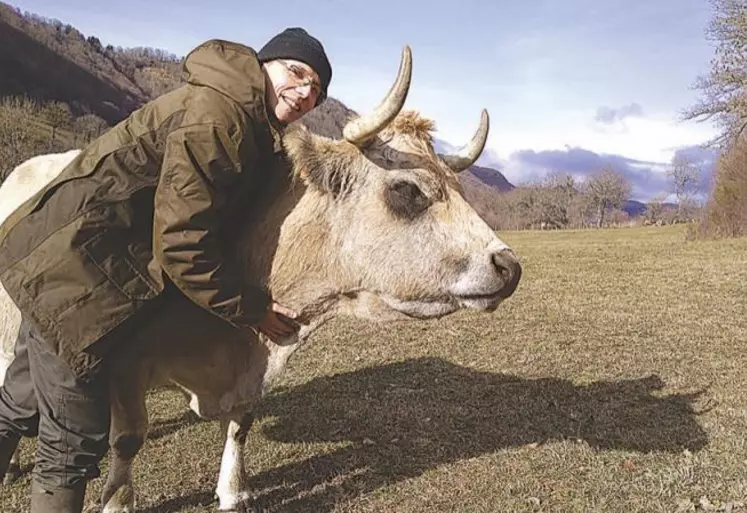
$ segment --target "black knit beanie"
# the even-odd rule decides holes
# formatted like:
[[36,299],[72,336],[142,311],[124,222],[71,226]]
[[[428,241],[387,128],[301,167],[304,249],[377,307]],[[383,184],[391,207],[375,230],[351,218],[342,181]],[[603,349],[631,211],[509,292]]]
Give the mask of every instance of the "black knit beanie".
[[306,63],[317,73],[321,81],[322,93],[320,101],[326,98],[332,75],[332,70],[323,46],[319,40],[310,35],[302,28],[295,27],[287,29],[273,37],[261,48],[257,54],[260,62],[265,62],[276,59],[293,59]]

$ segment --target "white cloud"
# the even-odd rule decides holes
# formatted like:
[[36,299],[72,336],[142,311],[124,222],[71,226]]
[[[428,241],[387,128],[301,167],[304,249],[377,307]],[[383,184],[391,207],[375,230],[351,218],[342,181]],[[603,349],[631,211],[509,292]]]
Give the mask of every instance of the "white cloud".
[[690,123],[679,123],[663,116],[642,118],[638,117],[628,118],[602,128],[593,122],[593,113],[583,112],[564,114],[546,120],[543,124],[519,131],[512,130],[510,126],[496,126],[491,132],[490,146],[500,155],[506,158],[515,151],[526,149],[538,151],[571,147],[579,147],[602,154],[616,154],[638,160],[653,162],[669,162],[677,147],[702,144],[714,136],[714,131],[706,125]]

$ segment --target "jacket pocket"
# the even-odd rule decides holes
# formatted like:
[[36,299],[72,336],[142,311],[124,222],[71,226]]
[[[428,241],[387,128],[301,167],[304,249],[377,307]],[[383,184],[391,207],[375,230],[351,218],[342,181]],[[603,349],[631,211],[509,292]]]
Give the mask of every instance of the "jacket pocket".
[[91,295],[92,291],[106,281],[106,277],[95,267],[84,258],[77,254],[65,253],[60,260],[52,261],[49,265],[37,267],[37,273],[31,278],[23,281],[23,288],[39,309],[43,310],[49,319],[59,318],[66,312]]
[[110,282],[116,286],[127,298],[134,300],[146,300],[154,298],[159,292],[155,284],[147,274],[147,271],[141,270],[135,258],[135,253],[142,254],[142,251],[137,251],[132,247],[133,243],[121,234],[114,230],[106,230],[94,236],[82,245],[82,249],[90,260]]

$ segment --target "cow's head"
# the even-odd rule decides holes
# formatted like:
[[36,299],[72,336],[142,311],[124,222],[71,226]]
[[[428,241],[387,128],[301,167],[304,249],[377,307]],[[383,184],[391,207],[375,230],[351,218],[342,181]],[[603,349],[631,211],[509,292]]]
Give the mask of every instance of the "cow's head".
[[521,277],[521,267],[515,255],[464,199],[457,174],[471,165],[483,151],[488,131],[488,113],[483,111],[479,129],[464,151],[457,155],[439,155],[434,151],[432,135],[433,123],[412,112],[401,112],[409,88],[411,73],[411,53],[405,46],[397,80],[383,102],[371,114],[348,121],[341,140],[320,137],[302,126],[288,132],[283,140],[297,177],[306,184],[304,193],[287,216],[278,235],[278,246],[273,259],[270,283],[274,296],[296,308],[326,301],[347,301],[355,315],[383,318],[393,313],[420,318],[440,317],[465,307],[491,311],[514,292]]

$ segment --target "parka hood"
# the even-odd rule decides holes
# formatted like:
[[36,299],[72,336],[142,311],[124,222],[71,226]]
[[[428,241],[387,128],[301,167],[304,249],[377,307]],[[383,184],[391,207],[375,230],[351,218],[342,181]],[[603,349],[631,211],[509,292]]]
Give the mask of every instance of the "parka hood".
[[257,106],[262,105],[261,114],[265,115],[265,77],[255,51],[251,48],[237,43],[217,39],[213,39],[203,43],[192,50],[185,59],[183,69],[187,76],[187,81],[192,84],[210,87],[228,96],[240,104],[251,115],[259,114]]

